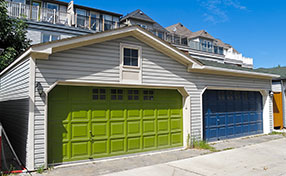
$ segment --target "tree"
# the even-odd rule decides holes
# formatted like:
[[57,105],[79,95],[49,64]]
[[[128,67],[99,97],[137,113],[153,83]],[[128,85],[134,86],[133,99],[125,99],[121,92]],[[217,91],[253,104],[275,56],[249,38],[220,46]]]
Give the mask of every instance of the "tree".
[[4,0],[0,0],[0,48],[4,49],[4,50],[0,56],[0,70],[2,70],[15,60],[18,56],[26,50],[30,45],[30,40],[27,39],[26,36],[27,31],[26,30],[28,26],[22,19],[18,19],[9,17],[7,13],[7,2]]

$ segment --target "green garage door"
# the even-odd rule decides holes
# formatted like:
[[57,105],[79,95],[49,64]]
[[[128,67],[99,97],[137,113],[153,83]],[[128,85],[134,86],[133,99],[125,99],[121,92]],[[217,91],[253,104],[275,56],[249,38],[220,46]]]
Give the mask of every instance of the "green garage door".
[[65,162],[118,155],[146,151],[182,146],[183,143],[182,138],[182,96],[175,90],[163,90],[115,88],[87,87],[63,86],[57,86],[49,93],[48,112],[48,163],[54,163]]

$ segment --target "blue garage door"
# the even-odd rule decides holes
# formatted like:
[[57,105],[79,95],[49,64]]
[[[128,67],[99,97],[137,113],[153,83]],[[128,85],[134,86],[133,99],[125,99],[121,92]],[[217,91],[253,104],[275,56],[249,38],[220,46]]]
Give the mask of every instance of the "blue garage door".
[[207,90],[203,96],[203,108],[204,118],[203,122],[204,126],[204,140],[209,141],[213,141],[226,139],[258,134],[263,132],[263,124],[262,101],[262,95],[258,92],[243,91],[215,90]]

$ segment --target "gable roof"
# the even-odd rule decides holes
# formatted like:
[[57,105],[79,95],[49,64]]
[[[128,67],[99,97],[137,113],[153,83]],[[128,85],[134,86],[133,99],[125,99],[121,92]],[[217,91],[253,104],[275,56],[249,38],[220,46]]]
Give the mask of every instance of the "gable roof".
[[209,39],[215,40],[215,38],[209,34],[209,33],[204,30],[199,30],[201,31],[194,32],[188,37],[190,38],[194,38],[201,37]]
[[251,72],[243,70],[239,70],[239,72],[232,68],[225,68],[223,69],[218,66],[209,66],[208,63],[203,63],[203,61],[196,59],[178,49],[167,42],[161,39],[150,32],[136,25],[133,26],[128,26],[111,30],[96,33],[73,37],[55,41],[33,45],[28,49],[18,58],[11,64],[0,73],[0,75],[4,74],[7,71],[15,66],[19,62],[23,59],[29,57],[29,56],[35,59],[49,59],[49,55],[58,52],[66,50],[84,46],[116,39],[125,37],[132,36],[161,52],[173,59],[188,67],[188,71],[192,71],[203,72],[214,74],[230,74],[234,76],[259,77],[269,79],[273,77],[279,77],[278,75],[268,74],[256,72]]
[[165,28],[168,32],[173,33],[184,36],[188,36],[192,35],[193,32],[191,31],[182,24],[180,23],[176,23],[178,24],[175,24]]
[[121,17],[120,21],[124,21],[126,19],[131,18],[135,19],[149,22],[154,23],[155,23],[155,21],[147,15],[145,13],[139,9],[136,10],[128,14],[122,18]]
[[142,10],[138,9],[128,14],[122,18],[120,20],[121,23],[123,21],[130,18],[133,19],[141,21],[148,22],[153,24],[153,28],[159,31],[167,32],[167,30],[158,23],[152,19],[152,18],[145,14]]
[[277,74],[280,75],[281,80],[282,79],[286,79],[286,67],[276,67],[272,68],[259,68],[254,70],[259,71],[260,71],[273,74]]

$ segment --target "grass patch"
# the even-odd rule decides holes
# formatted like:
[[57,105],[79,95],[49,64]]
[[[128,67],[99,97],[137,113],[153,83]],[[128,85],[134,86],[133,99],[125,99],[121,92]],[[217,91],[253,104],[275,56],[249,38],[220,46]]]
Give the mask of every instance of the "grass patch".
[[201,140],[192,139],[190,138],[190,134],[188,134],[187,141],[187,148],[185,149],[193,149],[208,150],[212,152],[217,152],[220,150],[216,150],[215,147],[212,146],[205,141]]
[[231,150],[235,148],[230,147],[228,148],[223,149],[223,151]]
[[198,149],[210,150],[212,152],[216,152],[219,150],[214,149],[216,148],[212,146],[205,141],[199,141],[193,140],[193,148]]
[[286,133],[284,132],[271,131],[273,132],[269,133],[269,135],[284,135],[282,136],[286,137]]

